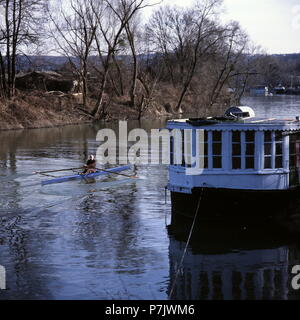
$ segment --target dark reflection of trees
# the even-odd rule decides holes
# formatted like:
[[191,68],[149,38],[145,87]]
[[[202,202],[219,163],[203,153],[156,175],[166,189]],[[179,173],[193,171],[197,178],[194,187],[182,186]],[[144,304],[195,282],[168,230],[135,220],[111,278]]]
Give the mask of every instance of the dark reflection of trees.
[[[145,265],[145,261],[151,250],[147,250],[139,245],[139,240],[141,236],[139,233],[140,222],[138,208],[139,201],[137,188],[135,183],[128,185],[93,195],[93,193],[83,201],[79,207],[78,226],[77,232],[80,242],[85,250],[94,253],[93,259],[93,263],[99,261],[98,268],[102,267],[101,262],[105,261],[102,256],[107,254],[110,262],[113,261],[113,265],[110,266],[112,270],[116,270],[120,273],[124,272],[137,274],[143,272]],[[140,127],[144,128],[148,132],[155,127],[160,128],[164,125],[160,120],[156,124],[147,122],[142,123],[131,121],[128,125],[128,131]],[[108,128],[117,129],[116,124],[111,123],[106,125]]]
[[[6,180],[7,176],[15,175],[17,171],[17,162],[16,149],[15,145],[10,145],[7,153],[0,155],[0,198],[1,209],[4,207],[9,209],[13,209],[15,210],[19,208],[19,202],[21,198],[21,195],[18,189],[18,183],[13,180]],[[2,179],[6,181],[1,183],[1,182]]]
[[[87,147],[88,146],[87,141],[90,140],[95,141],[96,135],[99,130],[104,127],[113,129],[118,133],[118,123],[100,123],[97,125],[81,125],[39,129],[31,130],[26,130],[6,131],[0,132],[0,141],[1,145],[0,152],[0,161],[5,160],[10,152],[14,154],[18,153],[21,150],[29,150],[31,154],[37,157],[41,157],[50,156],[48,157],[70,156],[70,149],[65,150],[61,147],[58,154],[55,149],[58,145],[74,143],[75,148],[71,151],[71,154],[77,153],[80,157],[88,155],[90,152]],[[140,127],[140,125],[148,131],[155,127],[159,128],[165,125],[163,121],[152,122],[144,121],[142,123],[131,121],[128,125],[128,130]]]
[[[32,203],[32,209],[25,211],[21,202],[24,197],[24,191],[20,187],[20,183],[14,180],[23,174],[30,174],[35,170],[34,163],[40,162],[40,167],[51,165],[51,161],[43,162],[45,158],[63,160],[68,166],[68,160],[84,162],[89,154],[94,153],[98,145],[95,141],[96,134],[103,124],[96,126],[73,126],[58,128],[18,131],[0,132],[0,183],[3,174],[6,184],[0,185],[0,204],[3,204],[0,211],[0,263],[6,266],[9,277],[8,286],[10,290],[4,293],[4,298],[14,299],[18,298],[25,299],[52,298],[52,290],[49,286],[57,272],[51,264],[51,254],[56,252],[52,244],[60,237],[49,232],[50,238],[46,235],[50,224],[57,225],[58,220],[49,218],[50,211],[35,213],[35,203]],[[102,193],[92,194],[82,202],[72,223],[78,226],[74,241],[75,246],[79,245],[92,255],[86,258],[91,265],[100,268],[106,263],[113,263],[109,267],[116,272],[141,273],[144,267],[145,258],[152,249],[139,247],[140,226],[137,191],[136,186],[133,184],[106,191]],[[119,124],[104,125],[115,129]],[[41,226],[45,218],[45,227],[41,229],[35,226]],[[137,126],[133,123],[128,129],[132,129]],[[26,168],[20,165],[26,160]],[[30,160],[34,166],[29,167]],[[149,125],[149,130],[154,126]]]
[[[29,212],[18,212],[14,211],[4,218],[2,213],[0,219],[0,250],[0,260],[5,265],[7,273],[7,290],[0,293],[0,299],[44,299],[46,298],[51,299],[51,295],[47,288],[47,279],[40,276],[42,274],[51,274],[51,268],[46,264],[42,265],[36,265],[31,258],[40,255],[44,248],[42,243],[37,243],[31,239],[32,235],[30,231],[22,229],[22,225],[26,219],[26,215]],[[9,259],[5,259],[5,255],[9,254]]]
[[[122,186],[119,190],[113,189],[110,191],[104,191],[95,195],[91,195],[82,202],[79,209],[80,214],[77,229],[79,240],[84,249],[95,254],[94,261],[103,261],[103,254],[108,251],[113,257],[113,262],[112,269],[130,272],[129,269],[136,273],[142,272],[143,265],[143,254],[136,252],[143,249],[138,247],[139,227],[139,220],[138,213],[136,209],[136,191],[137,193],[136,185],[133,183],[125,186],[126,190]],[[99,254],[99,259],[96,258]]]
[[0,156],[1,160],[6,159],[7,155],[11,152],[12,147],[14,147],[14,154],[21,151],[27,152],[26,150],[30,151],[31,155],[35,157],[43,157],[47,156],[52,157],[57,157],[70,156],[70,149],[59,148],[59,153],[55,149],[58,145],[69,144],[75,143],[77,148],[71,151],[72,154],[77,153],[81,156],[85,153],[89,153],[86,149],[88,139],[95,140],[98,128],[94,126],[81,125],[83,126],[71,126],[45,129],[27,130],[0,132],[0,139],[1,143]]
[[[51,298],[51,293],[47,290],[48,276],[41,277],[42,274],[50,275],[54,272],[49,264],[40,262],[47,251],[48,244],[44,236],[39,242],[39,230],[28,231],[28,225],[35,214],[35,203],[32,203],[32,210],[23,210],[21,202],[25,190],[20,187],[20,183],[14,180],[24,173],[30,174],[37,168],[29,167],[30,172],[26,172],[17,159],[26,157],[30,160],[47,158],[70,159],[77,159],[84,161],[88,152],[89,140],[95,140],[97,128],[90,126],[69,126],[71,127],[32,130],[0,132],[0,183],[2,179],[0,187],[0,264],[4,264],[7,270],[8,286],[9,290],[1,292],[0,299],[28,299]],[[38,264],[32,262],[32,257],[40,259]],[[43,211],[43,217],[47,215],[47,211]],[[42,216],[36,217],[41,222]],[[36,206],[40,205],[37,198]],[[26,230],[22,227],[27,225]]]
[[[300,299],[300,292],[294,290],[291,285],[292,277],[291,270],[293,266],[300,264],[300,248],[289,234],[274,235],[271,228],[262,230],[255,228],[250,231],[237,230],[226,226],[222,228],[214,221],[214,225],[202,223],[193,239],[174,287],[172,299],[187,300],[191,299],[202,300],[273,300]],[[187,239],[187,234],[170,235],[170,284],[168,294],[170,293],[174,283],[178,264],[182,257],[186,244],[182,239]]]
[[[136,210],[137,194],[137,190],[135,184],[131,184],[130,189],[126,191],[126,196],[122,196],[122,203],[118,203],[118,197],[116,197],[111,208],[111,213],[119,213],[120,215],[119,219],[120,225],[118,225],[118,237],[119,245],[116,251],[116,264],[115,269],[121,269],[120,261],[123,260],[123,264],[129,265],[135,269],[134,273],[139,273],[144,266],[142,259],[132,259],[133,256],[137,256],[139,236],[139,220],[138,213]],[[116,226],[110,225],[110,232],[114,232]],[[139,257],[143,257],[140,254]]]

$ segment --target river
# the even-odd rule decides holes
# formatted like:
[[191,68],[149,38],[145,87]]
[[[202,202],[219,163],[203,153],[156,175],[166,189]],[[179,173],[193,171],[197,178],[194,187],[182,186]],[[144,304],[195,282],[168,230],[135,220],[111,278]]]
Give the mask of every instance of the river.
[[[98,144],[95,140],[97,132],[103,125],[92,125],[70,126],[58,128],[0,132],[1,149],[0,154],[0,264],[6,268],[6,290],[0,290],[0,299],[167,299],[172,287],[174,299],[300,299],[299,293],[291,288],[291,270],[294,264],[300,264],[300,250],[296,243],[274,238],[259,242],[254,233],[245,247],[238,236],[236,242],[224,247],[221,231],[215,233],[216,245],[212,247],[208,239],[189,248],[179,275],[174,285],[174,276],[186,243],[168,234],[167,226],[170,221],[170,198],[165,204],[165,188],[168,178],[167,168],[163,166],[138,166],[136,174],[141,178],[122,183],[122,177],[105,177],[95,184],[72,182],[42,187],[36,184],[41,178],[31,174],[35,171],[71,167],[80,167],[88,155],[96,152]],[[244,98],[244,104],[254,107],[257,116],[278,117],[292,117],[300,115],[300,97],[273,97]],[[141,127],[147,130],[164,127],[164,121],[144,121],[140,124],[134,121],[129,123],[130,128]],[[116,124],[105,124],[109,128],[115,129]]]

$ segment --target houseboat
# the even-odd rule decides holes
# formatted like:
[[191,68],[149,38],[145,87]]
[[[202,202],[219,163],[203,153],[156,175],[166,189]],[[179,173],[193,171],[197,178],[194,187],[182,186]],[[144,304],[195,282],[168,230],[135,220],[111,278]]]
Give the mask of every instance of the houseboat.
[[279,85],[273,89],[274,93],[277,95],[282,95],[286,94],[287,91],[285,87],[281,85]]
[[199,214],[202,218],[211,219],[218,217],[230,217],[239,218],[245,216],[252,219],[261,218],[271,219],[277,211],[283,218],[291,214],[296,216],[300,198],[300,180],[299,176],[300,160],[300,118],[288,119],[278,119],[272,118],[266,119],[256,118],[253,110],[248,107],[237,107],[228,109],[224,117],[206,118],[193,118],[168,121],[167,128],[172,132],[171,136],[169,178],[168,189],[171,193],[173,219],[179,217],[194,217],[196,212],[200,210]]
[[249,91],[250,95],[255,95],[253,96],[259,95],[268,96],[269,92],[269,90],[268,86],[260,85],[259,86],[255,86],[251,88],[250,89]]

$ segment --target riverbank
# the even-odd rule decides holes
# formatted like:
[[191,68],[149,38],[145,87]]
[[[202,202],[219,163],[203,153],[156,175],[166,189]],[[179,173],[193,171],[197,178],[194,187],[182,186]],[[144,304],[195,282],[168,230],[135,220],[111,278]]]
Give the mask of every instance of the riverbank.
[[[89,108],[86,113],[82,110],[81,95],[38,92],[19,92],[14,99],[7,101],[0,100],[0,130],[34,129],[39,128],[48,128],[67,125],[74,125],[78,124],[91,123],[95,120],[87,114],[92,110],[96,100],[91,98],[88,102]],[[121,97],[110,100],[108,105],[101,120],[107,121],[122,120],[155,119],[165,117],[178,117],[182,114],[174,110],[176,103],[174,97],[166,95],[165,97],[159,97],[141,112],[137,109],[131,107],[128,103],[127,97]],[[203,116],[215,114],[221,114],[226,107],[227,103],[223,107],[217,106],[208,110],[204,108],[198,108],[193,105],[192,101],[188,101],[183,109],[184,114],[194,114],[199,116]]]
[[62,97],[45,93],[39,93],[31,92],[33,93],[19,94],[10,101],[0,101],[0,130],[25,129],[34,128],[51,127],[72,124],[80,124],[89,121],[86,116],[81,115],[76,109],[77,104],[76,97],[70,95],[66,95]]

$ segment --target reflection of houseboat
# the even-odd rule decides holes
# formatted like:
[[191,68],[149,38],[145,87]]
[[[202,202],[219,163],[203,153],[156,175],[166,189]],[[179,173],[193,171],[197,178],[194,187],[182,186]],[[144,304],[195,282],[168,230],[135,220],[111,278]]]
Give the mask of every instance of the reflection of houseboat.
[[292,277],[291,270],[294,265],[299,263],[299,250],[295,247],[281,246],[268,249],[262,249],[242,250],[234,252],[230,251],[221,253],[196,252],[193,250],[189,249],[185,257],[180,274],[175,281],[175,276],[178,265],[185,250],[185,243],[183,243],[171,238],[170,243],[170,273],[173,292],[171,298],[174,300],[288,300],[299,299],[299,292],[293,289],[291,285]]
[[258,86],[257,86],[250,88],[250,95],[263,95],[267,96],[269,93],[269,88],[266,86],[260,85]]
[[262,216],[271,217],[277,210],[288,215],[290,210],[295,211],[297,201],[300,197],[300,181],[299,177],[300,161],[300,119],[263,119],[255,118],[248,108],[232,108],[227,112],[228,116],[217,118],[174,120],[168,122],[167,128],[173,132],[171,142],[171,164],[169,168],[169,181],[168,188],[171,192],[173,215],[193,217],[197,211],[200,200],[202,209],[201,213],[206,212],[208,218],[212,219],[216,215],[239,217],[245,215],[254,219]]

